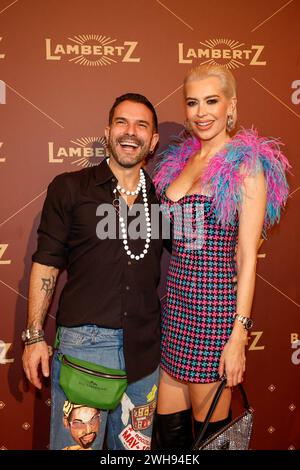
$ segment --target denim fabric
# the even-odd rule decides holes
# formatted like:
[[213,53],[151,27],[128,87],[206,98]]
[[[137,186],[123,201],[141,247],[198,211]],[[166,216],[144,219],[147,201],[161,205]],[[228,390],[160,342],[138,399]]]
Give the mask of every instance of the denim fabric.
[[149,450],[151,440],[153,415],[156,404],[156,399],[159,376],[158,368],[151,374],[133,383],[129,384],[122,398],[120,405],[114,410],[109,412],[82,406],[73,407],[66,402],[66,397],[59,384],[60,363],[56,354],[59,352],[108,367],[125,370],[125,365],[123,349],[123,330],[102,328],[92,324],[79,327],[72,328],[60,327],[60,343],[58,349],[54,354],[52,366],[51,415],[50,449],[82,450],[87,449],[102,449],[103,445],[106,427],[107,427],[107,448],[113,450]]

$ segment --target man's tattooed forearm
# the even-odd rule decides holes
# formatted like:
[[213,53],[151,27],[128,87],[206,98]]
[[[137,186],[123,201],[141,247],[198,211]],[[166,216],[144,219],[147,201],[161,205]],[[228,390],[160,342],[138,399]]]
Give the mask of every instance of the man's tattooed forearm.
[[47,296],[51,297],[54,291],[56,282],[56,278],[53,276],[52,276],[48,278],[41,278],[42,284],[41,291],[45,291]]
[[34,316],[30,322],[28,322],[27,327],[28,329],[33,330],[40,330],[43,328],[43,324],[48,310],[49,302],[47,302],[47,307],[44,308]]

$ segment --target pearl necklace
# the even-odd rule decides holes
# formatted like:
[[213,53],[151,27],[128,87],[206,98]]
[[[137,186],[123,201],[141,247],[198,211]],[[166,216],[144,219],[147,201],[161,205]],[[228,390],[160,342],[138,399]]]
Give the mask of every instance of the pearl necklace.
[[[122,235],[123,240],[123,244],[126,254],[132,259],[138,260],[144,258],[148,251],[151,238],[151,222],[149,213],[149,209],[147,197],[146,182],[145,176],[141,168],[140,171],[140,180],[139,184],[142,191],[143,201],[146,219],[146,233],[147,231],[146,238],[144,248],[142,252],[138,255],[133,254],[129,247],[128,242],[128,237],[126,225],[124,219],[121,214],[121,205],[118,206],[119,210],[119,219]],[[117,190],[123,194],[125,194],[120,190],[122,189],[118,184],[113,192],[115,196],[117,191]],[[136,195],[139,191],[136,193],[137,189],[132,195]],[[109,158],[106,163],[109,164]]]
[[[137,186],[136,190],[132,191],[127,190],[123,188],[118,184],[116,188],[119,192],[125,195],[130,196],[135,196],[139,194],[142,184],[141,185],[141,180],[143,173],[141,169],[140,170],[140,179]],[[109,167],[109,163],[110,159],[108,157],[107,162],[107,163]]]

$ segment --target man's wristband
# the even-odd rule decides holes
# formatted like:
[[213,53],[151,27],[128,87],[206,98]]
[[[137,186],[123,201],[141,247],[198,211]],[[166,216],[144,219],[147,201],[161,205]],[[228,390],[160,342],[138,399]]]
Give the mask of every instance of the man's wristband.
[[25,346],[31,345],[39,342],[44,341],[44,336],[40,336],[35,338],[34,338],[30,340],[25,341]]
[[30,329],[30,328],[22,331],[22,333],[21,337],[24,342],[27,342],[33,339],[44,337],[44,331],[41,329]]

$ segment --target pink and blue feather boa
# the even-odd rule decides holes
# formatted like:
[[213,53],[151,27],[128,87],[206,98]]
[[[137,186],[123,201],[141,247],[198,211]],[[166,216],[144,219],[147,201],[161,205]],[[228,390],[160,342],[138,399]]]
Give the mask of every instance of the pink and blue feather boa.
[[[256,175],[263,167],[267,190],[267,204],[263,228],[264,237],[268,228],[276,222],[279,222],[281,209],[287,201],[289,189],[285,173],[290,167],[288,160],[281,152],[282,143],[277,139],[260,137],[255,129],[241,129],[222,150],[212,157],[202,177],[202,186],[209,188],[209,192],[212,196],[212,203],[217,220],[224,227],[228,224],[234,224],[237,212],[241,206],[243,198],[243,190],[242,185],[245,177]],[[162,155],[162,158],[156,167],[155,176],[153,180],[159,197],[166,188],[180,174],[191,155],[200,150],[201,144],[199,140],[190,136],[181,142],[170,145]]]

